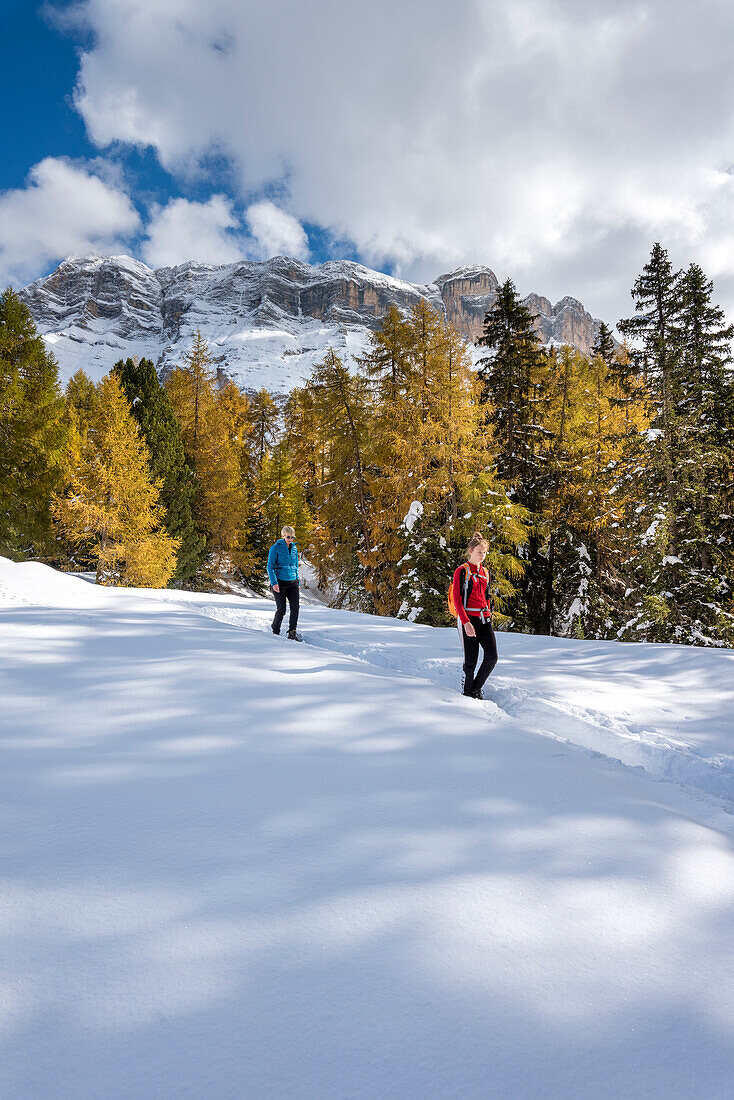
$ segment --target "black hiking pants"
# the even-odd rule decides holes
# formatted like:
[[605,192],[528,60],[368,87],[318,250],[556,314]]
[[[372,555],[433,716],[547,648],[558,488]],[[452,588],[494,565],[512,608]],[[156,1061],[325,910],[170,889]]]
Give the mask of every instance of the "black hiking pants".
[[273,620],[272,627],[274,633],[279,633],[286,609],[286,600],[289,606],[289,620],[288,629],[289,633],[296,630],[299,612],[300,598],[298,581],[282,581],[278,580],[279,592],[273,592],[276,604],[276,612]]
[[[468,636],[461,621],[457,617],[457,624],[462,638],[464,653],[463,673],[464,677],[464,690],[467,694],[473,690],[480,690],[495,667],[498,656],[495,635],[490,621],[482,622],[478,616],[469,616],[476,633],[476,637]],[[483,658],[478,670],[474,673],[481,645],[483,652]]]

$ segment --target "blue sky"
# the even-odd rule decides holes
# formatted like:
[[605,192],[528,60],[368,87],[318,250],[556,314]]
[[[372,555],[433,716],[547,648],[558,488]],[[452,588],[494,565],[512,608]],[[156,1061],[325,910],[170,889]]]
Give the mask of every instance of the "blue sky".
[[593,313],[613,322],[630,311],[629,289],[657,239],[680,267],[696,260],[715,281],[718,298],[734,318],[734,74],[734,7],[715,0],[647,0],[513,0],[400,0],[322,0],[313,6],[289,0],[81,0],[55,3],[51,16],[34,0],[4,5],[2,92],[3,157],[0,161],[0,283],[21,284],[50,271],[68,254],[128,252],[156,267],[193,260],[215,264],[285,254],[315,262],[345,256],[418,282],[467,264],[484,264],[515,280],[521,293],[578,297]]
[[33,2],[9,3],[4,4],[0,72],[0,93],[4,104],[12,103],[12,110],[0,113],[3,155],[0,159],[0,191],[24,186],[28,170],[45,156],[87,157],[97,155],[86,136],[83,122],[68,101],[78,70],[76,43],[69,37],[62,37],[41,14],[43,8]]
[[[95,36],[85,26],[64,21],[77,5],[62,0],[53,4],[31,2],[16,4],[7,12],[0,67],[0,94],[14,108],[0,116],[4,156],[0,160],[0,195],[24,192],[33,168],[48,157],[104,174],[108,169],[116,175],[140,219],[138,227],[121,238],[126,251],[139,255],[145,236],[146,213],[178,199],[205,205],[214,196],[226,196],[236,223],[231,229],[242,232],[247,206],[276,197],[282,188],[277,179],[243,194],[233,179],[231,166],[225,154],[210,154],[201,158],[196,173],[171,174],[161,166],[154,147],[120,142],[101,148],[90,140],[84,120],[74,102],[74,90],[79,70],[81,52],[94,48]],[[303,257],[317,263],[336,255],[357,259],[357,252],[351,241],[338,241],[324,227],[302,222],[307,242]],[[21,262],[9,265],[29,278],[44,274],[64,257],[59,252],[33,268]]]

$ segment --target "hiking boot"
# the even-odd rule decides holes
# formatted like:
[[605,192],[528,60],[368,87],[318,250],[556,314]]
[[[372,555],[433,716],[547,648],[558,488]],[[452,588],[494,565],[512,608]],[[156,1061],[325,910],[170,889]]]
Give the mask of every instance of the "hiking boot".
[[484,691],[480,688],[473,690],[471,694],[473,698],[480,700],[484,700],[483,692]]
[[277,636],[281,635],[280,634],[280,630],[275,628],[274,626],[271,626],[272,633]]
[[303,641],[303,637],[294,630],[292,631],[289,630],[287,635],[289,639],[301,642]]
[[473,697],[474,693],[473,688],[471,684],[466,684],[464,681],[462,684],[462,694],[467,697]]

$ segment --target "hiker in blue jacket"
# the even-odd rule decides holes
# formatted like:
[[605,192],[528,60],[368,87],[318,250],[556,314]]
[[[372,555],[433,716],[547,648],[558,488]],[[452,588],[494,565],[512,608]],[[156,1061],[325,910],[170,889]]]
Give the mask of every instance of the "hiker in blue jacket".
[[296,630],[299,611],[299,581],[298,552],[295,540],[295,532],[292,526],[284,526],[281,533],[282,537],[271,546],[268,556],[267,567],[270,585],[275,597],[276,611],[272,624],[273,634],[280,634],[280,629],[285,613],[287,600],[289,608],[288,638],[299,641],[303,640]]

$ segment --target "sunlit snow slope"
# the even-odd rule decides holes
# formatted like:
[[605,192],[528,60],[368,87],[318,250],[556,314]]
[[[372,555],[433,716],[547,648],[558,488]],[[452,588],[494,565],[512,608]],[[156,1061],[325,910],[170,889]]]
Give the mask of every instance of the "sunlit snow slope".
[[500,662],[484,705],[459,697],[457,634],[307,605],[301,620],[308,646],[273,637],[266,629],[273,605],[264,600],[99,588],[35,564],[0,563],[1,791],[3,858],[0,867],[0,1095],[12,1097],[401,1098],[729,1098],[734,1065],[733,653],[676,647],[567,642],[501,634]]

